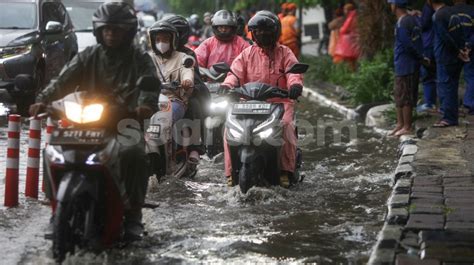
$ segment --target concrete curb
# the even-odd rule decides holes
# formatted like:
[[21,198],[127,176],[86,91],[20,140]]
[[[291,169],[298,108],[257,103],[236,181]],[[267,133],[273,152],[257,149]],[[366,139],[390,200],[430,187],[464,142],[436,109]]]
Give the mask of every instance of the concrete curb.
[[406,137],[400,146],[399,153],[400,156],[398,165],[392,177],[392,192],[387,204],[387,213],[384,221],[385,223],[381,231],[379,232],[377,241],[372,251],[368,264],[372,265],[385,264],[395,264],[396,250],[400,247],[400,243],[403,229],[408,220],[408,211],[411,188],[414,171],[412,164],[414,160],[415,156],[418,151],[418,147],[415,140]]
[[343,115],[348,119],[353,120],[357,120],[360,118],[360,114],[358,113],[353,109],[348,108],[330,99],[318,92],[314,89],[306,87],[304,87],[302,95],[312,101],[319,103],[324,106],[329,107],[335,110]]

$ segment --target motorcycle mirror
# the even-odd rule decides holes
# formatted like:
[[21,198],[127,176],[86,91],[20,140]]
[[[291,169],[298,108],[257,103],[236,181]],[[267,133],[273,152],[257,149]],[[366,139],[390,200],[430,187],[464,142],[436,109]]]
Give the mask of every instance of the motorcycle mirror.
[[286,72],[287,73],[298,74],[302,74],[306,72],[308,70],[309,66],[308,64],[298,63],[296,63],[290,67]]
[[231,72],[230,66],[228,64],[221,62],[223,63],[218,63],[213,65],[212,67],[216,72],[220,74],[225,73]]
[[159,91],[159,88],[161,83],[159,79],[153,76],[149,75],[144,75],[146,76],[142,76],[137,80],[136,87],[140,89],[138,90],[145,91],[154,92]]
[[194,57],[190,56],[186,56],[184,57],[183,58],[183,66],[186,68],[193,68],[195,65],[195,61]]
[[16,76],[14,82],[16,88],[21,91],[29,91],[34,89],[34,84],[32,76],[24,74],[20,74]]

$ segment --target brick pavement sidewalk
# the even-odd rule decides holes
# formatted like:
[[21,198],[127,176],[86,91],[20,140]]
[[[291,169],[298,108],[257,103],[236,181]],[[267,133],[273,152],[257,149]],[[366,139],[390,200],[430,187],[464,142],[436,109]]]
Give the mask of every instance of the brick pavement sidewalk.
[[474,117],[468,116],[463,121],[459,127],[439,128],[427,128],[421,140],[410,140],[404,143],[401,149],[401,155],[398,167],[394,175],[394,188],[388,203],[388,212],[386,216],[384,227],[379,235],[379,239],[370,258],[369,264],[474,264]]

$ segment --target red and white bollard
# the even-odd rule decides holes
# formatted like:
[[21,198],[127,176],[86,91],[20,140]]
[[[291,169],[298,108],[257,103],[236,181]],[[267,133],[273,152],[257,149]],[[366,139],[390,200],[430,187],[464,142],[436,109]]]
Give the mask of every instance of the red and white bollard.
[[18,205],[19,176],[19,156],[21,120],[21,115],[9,115],[8,120],[8,144],[6,164],[5,189],[5,194],[4,205],[7,207],[13,207]]
[[47,121],[46,131],[45,142],[46,147],[50,142],[53,130],[54,130],[54,125],[50,117],[49,118],[48,116]]
[[[55,128],[54,123],[53,123],[51,118],[49,116],[47,119],[46,131],[45,140],[45,147],[47,147],[49,145],[52,135],[54,128]],[[45,188],[46,182],[45,184],[46,178],[45,180],[43,176],[42,183],[42,192],[45,192]],[[44,177],[44,174],[43,175]]]
[[38,198],[39,174],[40,157],[41,147],[41,119],[35,118],[30,120],[29,139],[28,141],[29,145],[28,149],[27,168],[25,193],[25,197]]

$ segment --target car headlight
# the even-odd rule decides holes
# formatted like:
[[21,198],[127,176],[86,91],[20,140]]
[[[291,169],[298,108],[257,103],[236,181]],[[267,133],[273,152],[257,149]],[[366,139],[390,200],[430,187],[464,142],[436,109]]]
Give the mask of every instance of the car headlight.
[[265,139],[269,137],[273,132],[273,128],[269,128],[269,129],[263,131],[258,134],[260,138]]
[[11,57],[28,53],[31,51],[32,45],[22,45],[20,46],[6,47],[0,48],[0,58],[7,58]]
[[210,107],[211,110],[221,109],[225,109],[228,105],[230,103],[226,100],[222,100],[224,101],[216,102],[211,102]]
[[100,120],[103,112],[103,108],[104,108],[102,104],[92,104],[83,106],[75,102],[69,101],[65,101],[65,112],[67,119],[68,119],[76,123],[83,124],[98,121]]

